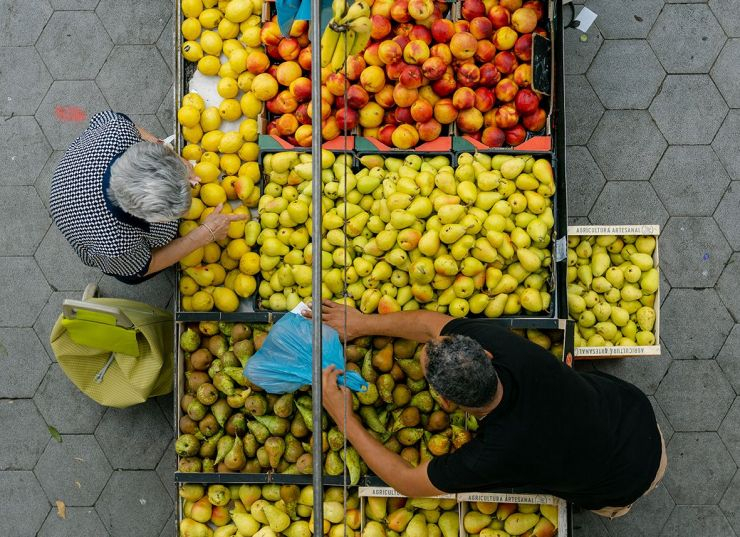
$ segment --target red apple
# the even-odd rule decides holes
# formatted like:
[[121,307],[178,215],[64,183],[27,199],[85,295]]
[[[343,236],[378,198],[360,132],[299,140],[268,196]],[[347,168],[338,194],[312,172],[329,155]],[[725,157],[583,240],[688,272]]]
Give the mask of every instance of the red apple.
[[393,99],[393,86],[386,84],[380,91],[376,92],[374,98],[377,103],[381,106],[386,109],[390,108],[395,105],[395,101]]
[[376,41],[382,40],[390,33],[392,28],[390,20],[388,18],[381,15],[372,15],[371,20],[372,25],[371,34],[371,38]]
[[378,140],[383,143],[389,146],[393,146],[392,136],[397,127],[394,125],[385,125],[379,128],[378,135]]
[[513,12],[511,19],[511,25],[515,30],[521,34],[532,32],[536,27],[538,18],[536,12],[530,8],[522,7]]
[[489,20],[491,21],[494,29],[498,29],[502,27],[510,25],[511,16],[511,12],[504,7],[500,5],[495,5],[489,10],[488,15]]
[[346,78],[344,74],[340,73],[331,73],[327,78],[325,85],[330,93],[335,96],[342,96],[350,85]]
[[476,95],[474,91],[469,87],[460,87],[454,92],[452,99],[453,104],[458,110],[462,110],[474,107],[476,100]]
[[367,91],[361,86],[356,84],[352,84],[347,91],[346,101],[348,106],[355,109],[359,109],[365,106],[369,101],[369,95]]
[[498,50],[509,50],[513,48],[518,37],[518,34],[512,28],[505,26],[500,28],[494,33],[492,41]]
[[395,129],[391,136],[392,144],[396,147],[402,149],[409,149],[417,144],[419,140],[419,135],[414,126],[406,124],[402,124]]
[[485,15],[485,6],[482,0],[463,0],[461,7],[461,14],[465,20],[472,21],[476,17],[480,17]]
[[380,59],[379,54],[379,47],[380,43],[371,43],[365,50],[363,54],[363,58],[368,66],[381,66],[385,63]]
[[520,89],[517,93],[514,101],[517,111],[522,115],[530,114],[536,111],[539,107],[540,98],[535,92],[530,89]]
[[459,66],[456,72],[456,78],[458,83],[463,86],[472,87],[479,83],[480,77],[480,70],[474,63],[467,63]]
[[547,120],[547,115],[544,109],[539,108],[532,113],[522,117],[522,123],[524,127],[528,130],[532,132],[537,132],[541,131],[545,127]]
[[479,67],[480,77],[479,84],[486,87],[494,87],[498,83],[501,78],[501,75],[497,68],[491,63],[485,63]]
[[398,83],[393,90],[393,97],[396,104],[401,107],[410,107],[413,103],[418,97],[418,90],[414,88],[408,88]]
[[488,127],[483,130],[481,137],[481,142],[486,145],[490,147],[501,147],[506,140],[505,132],[499,128],[494,126],[495,127]]
[[424,123],[428,121],[433,118],[433,106],[429,102],[421,98],[414,102],[410,108],[410,114],[415,122]]
[[452,54],[448,45],[443,43],[439,43],[432,46],[430,50],[430,57],[436,57],[441,58],[446,65],[450,65],[453,59]]
[[400,77],[403,69],[408,65],[402,61],[400,61],[395,63],[386,65],[385,69],[386,75],[389,80],[397,81]]
[[484,39],[488,39],[492,36],[493,30],[493,26],[491,22],[487,17],[483,16],[478,16],[470,21],[470,32],[475,38],[479,40]]
[[345,107],[345,105],[346,101],[344,96],[336,96],[334,104],[333,102],[333,107],[336,109],[340,109]]
[[497,53],[494,59],[494,64],[499,71],[503,74],[510,74],[514,72],[518,65],[518,62],[516,57],[512,52],[508,51],[502,51]]
[[390,64],[398,62],[403,59],[403,49],[398,43],[392,40],[386,40],[381,42],[378,48],[378,55],[381,61],[385,64]]
[[417,132],[418,130],[420,140],[427,142],[432,141],[440,137],[442,127],[440,123],[436,120],[432,118],[426,122],[422,123],[417,123],[416,126]]
[[277,130],[280,136],[288,136],[293,134],[299,126],[299,123],[296,117],[292,114],[284,114],[275,120],[275,125]]
[[408,12],[412,19],[419,21],[426,19],[431,16],[434,10],[434,4],[432,0],[408,0]]
[[308,103],[301,103],[295,111],[295,115],[300,124],[310,124],[312,120],[308,114]]
[[411,30],[408,34],[409,39],[413,40],[420,40],[424,42],[428,46],[430,46],[432,42],[432,35],[431,30],[421,25],[418,24],[413,26]]
[[400,107],[395,109],[394,114],[395,119],[397,124],[410,124],[414,121],[412,117],[410,112],[410,108],[404,108]]
[[391,8],[394,3],[394,0],[376,0],[372,3],[371,12],[372,15],[378,15],[382,16],[386,18],[390,18],[390,12]]
[[433,56],[427,59],[423,64],[421,69],[423,76],[430,80],[437,80],[443,76],[446,71],[447,66],[441,58]]
[[537,20],[541,20],[545,14],[545,9],[541,1],[535,0],[530,0],[523,3],[522,7],[531,9],[536,12]]
[[299,77],[290,83],[289,90],[295,98],[297,102],[302,103],[309,101],[311,98],[311,80],[305,77]]
[[358,54],[348,56],[346,60],[344,72],[346,77],[351,81],[355,81],[359,79],[360,75],[367,65],[363,57]]
[[431,24],[431,33],[434,40],[438,43],[448,43],[451,39],[455,32],[455,26],[453,22],[447,19],[438,19]]
[[406,65],[403,69],[399,78],[399,83],[405,87],[412,89],[419,88],[423,82],[423,77],[421,69],[415,65]]
[[486,63],[491,61],[494,57],[496,53],[496,49],[492,42],[486,39],[478,40],[477,50],[476,48],[475,58],[478,62],[482,63]]
[[506,143],[514,147],[524,142],[527,134],[525,128],[521,124],[517,124],[511,128],[504,130],[505,134]]
[[390,14],[391,18],[397,22],[402,23],[409,22],[411,19],[408,9],[408,0],[395,0],[392,4],[390,10]]
[[495,89],[495,94],[498,100],[502,102],[508,102],[513,101],[519,89],[517,85],[509,78],[504,79],[500,80]]
[[475,107],[479,110],[484,113],[492,109],[495,102],[495,97],[493,93],[489,88],[484,87],[480,87],[475,90]]
[[340,130],[345,131],[350,131],[356,127],[358,122],[359,118],[357,111],[351,108],[342,108],[337,110],[336,115],[336,120]]
[[478,43],[474,36],[467,32],[460,32],[453,35],[453,36],[450,42],[450,51],[455,58],[462,59],[472,58],[476,52]]
[[513,103],[507,103],[496,109],[495,116],[496,126],[502,129],[507,129],[512,127],[517,124],[519,120],[519,116]]
[[311,68],[311,49],[310,45],[301,50],[297,60],[302,69],[306,71],[310,72]]
[[287,61],[289,61],[297,59],[300,53],[301,48],[296,39],[291,37],[282,39],[278,45],[278,50],[280,57]]
[[430,51],[428,46],[423,40],[413,40],[408,43],[404,49],[403,55],[404,61],[409,64],[414,65],[420,65],[427,59],[430,57]]
[[322,121],[322,137],[326,140],[332,140],[337,138],[341,134],[339,126],[337,120],[334,116],[332,116]]
[[514,81],[520,88],[527,87],[531,86],[531,67],[529,63],[523,63],[517,67],[514,73],[513,77]]
[[530,32],[519,37],[515,43],[514,48],[514,53],[520,60],[524,62],[528,62],[531,60],[532,52],[532,35]]
[[434,106],[434,119],[443,124],[451,124],[457,119],[458,111],[451,99],[445,98],[439,100]]
[[470,109],[461,110],[456,120],[457,127],[464,133],[473,133],[479,131],[483,126],[483,115],[477,108],[468,108]]

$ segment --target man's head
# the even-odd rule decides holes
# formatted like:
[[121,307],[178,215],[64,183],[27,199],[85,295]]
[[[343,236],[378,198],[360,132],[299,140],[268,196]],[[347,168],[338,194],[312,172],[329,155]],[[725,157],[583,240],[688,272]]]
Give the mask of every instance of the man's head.
[[151,223],[165,222],[177,220],[189,209],[191,202],[190,186],[188,182],[189,172],[187,166],[177,154],[163,145],[150,142],[139,142],[127,149],[112,166],[108,193],[117,205],[127,213]]
[[427,343],[422,361],[427,381],[442,397],[461,406],[472,409],[486,407],[494,398],[498,388],[498,377],[491,361],[491,355],[477,342],[469,337],[461,335],[452,335],[433,340]]

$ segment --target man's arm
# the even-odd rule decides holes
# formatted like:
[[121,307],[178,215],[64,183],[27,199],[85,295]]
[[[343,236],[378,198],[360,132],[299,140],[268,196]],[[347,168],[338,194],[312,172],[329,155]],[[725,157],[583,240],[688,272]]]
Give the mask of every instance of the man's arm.
[[[427,473],[428,462],[413,467],[399,455],[392,452],[386,448],[365,429],[357,416],[351,411],[352,401],[349,389],[337,385],[337,376],[343,372],[330,365],[323,373],[323,405],[364,461],[382,480],[401,494],[410,497],[436,496],[444,493],[432,485]],[[344,423],[345,404],[347,409],[347,423]]]
[[[367,335],[376,335],[409,339],[424,343],[440,335],[443,328],[453,317],[443,314],[424,310],[408,311],[385,314],[364,314],[354,308],[325,299],[322,303],[322,321],[336,330],[342,339],[350,340]],[[311,312],[304,312],[304,316],[311,317]],[[345,331],[345,314],[346,316],[346,334]]]

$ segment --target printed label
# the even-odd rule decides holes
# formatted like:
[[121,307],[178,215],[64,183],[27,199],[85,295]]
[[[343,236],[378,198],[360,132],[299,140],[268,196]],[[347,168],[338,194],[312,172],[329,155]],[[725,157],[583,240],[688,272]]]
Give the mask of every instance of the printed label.
[[568,234],[571,235],[660,235],[660,225],[632,225],[602,226],[582,225],[580,226],[568,226]]
[[575,356],[599,356],[622,355],[660,355],[661,351],[660,346],[624,346],[602,347],[575,347]]

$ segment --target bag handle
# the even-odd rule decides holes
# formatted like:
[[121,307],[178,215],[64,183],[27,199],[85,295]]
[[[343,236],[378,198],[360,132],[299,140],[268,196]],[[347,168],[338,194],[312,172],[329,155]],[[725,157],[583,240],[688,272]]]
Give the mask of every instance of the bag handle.
[[77,318],[81,310],[95,314],[99,314],[111,316],[115,321],[115,325],[128,329],[134,326],[130,319],[117,307],[110,306],[83,301],[67,299],[62,303],[62,309],[64,317],[70,319]]

